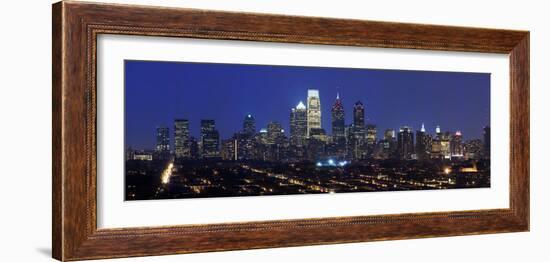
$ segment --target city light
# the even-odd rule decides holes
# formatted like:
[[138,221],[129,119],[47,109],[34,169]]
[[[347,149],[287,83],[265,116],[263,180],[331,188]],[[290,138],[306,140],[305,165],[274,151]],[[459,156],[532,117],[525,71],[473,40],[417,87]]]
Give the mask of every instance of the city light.
[[165,184],[169,183],[171,175],[172,175],[173,163],[171,163],[173,162],[169,163],[166,169],[162,172],[161,179],[162,183]]
[[451,169],[448,167],[447,166],[444,170],[444,173],[448,175],[449,174],[451,173]]
[[344,161],[346,160],[341,161],[337,161],[334,159],[327,159],[325,162],[324,160],[316,162],[316,166],[319,167],[342,167],[350,163],[349,161]]

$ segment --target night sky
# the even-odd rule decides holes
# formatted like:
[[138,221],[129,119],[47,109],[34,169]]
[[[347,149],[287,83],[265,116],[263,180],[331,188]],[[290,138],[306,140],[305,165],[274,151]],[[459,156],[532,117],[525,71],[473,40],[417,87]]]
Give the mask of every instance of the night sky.
[[138,61],[125,61],[125,145],[138,149],[153,149],[155,144],[155,132],[157,125],[170,127],[170,134],[173,138],[173,120],[177,118],[189,119],[191,136],[199,137],[200,119],[214,119],[222,139],[228,138],[242,129],[242,123],[246,113],[255,116],[257,131],[266,126],[269,121],[280,121],[288,137],[290,108],[307,99],[307,89],[319,89],[322,112],[322,127],[331,134],[331,107],[338,91],[344,105],[347,125],[352,122],[352,110],[354,102],[361,101],[365,105],[367,122],[378,126],[378,137],[382,138],[384,129],[397,129],[405,124],[417,131],[423,122],[428,132],[434,134],[435,126],[440,124],[442,131],[462,131],[464,139],[482,138],[482,128],[490,123],[490,73],[471,73],[360,69],[317,67],[277,66],[201,63]]

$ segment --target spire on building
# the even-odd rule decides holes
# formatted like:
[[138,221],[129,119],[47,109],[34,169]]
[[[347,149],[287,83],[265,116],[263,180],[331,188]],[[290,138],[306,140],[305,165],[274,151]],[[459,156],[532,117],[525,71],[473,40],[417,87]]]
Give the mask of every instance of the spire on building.
[[298,105],[297,104],[296,109],[302,109],[300,110],[306,109],[306,107],[301,100]]
[[422,123],[421,130],[421,132],[425,132],[425,128],[424,123]]

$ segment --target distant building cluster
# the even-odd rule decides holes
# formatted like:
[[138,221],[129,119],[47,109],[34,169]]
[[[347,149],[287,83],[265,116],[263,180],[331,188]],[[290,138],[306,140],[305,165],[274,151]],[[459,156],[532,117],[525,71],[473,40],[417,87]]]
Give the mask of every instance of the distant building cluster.
[[238,161],[253,160],[288,162],[312,161],[317,162],[329,159],[336,163],[345,163],[370,159],[426,160],[431,159],[481,159],[490,157],[490,128],[485,126],[483,139],[464,141],[461,132],[442,132],[438,125],[434,134],[428,133],[423,125],[415,133],[412,127],[402,125],[397,132],[392,129],[384,130],[383,137],[378,139],[377,125],[365,122],[365,105],[359,100],[353,106],[353,121],[349,124],[345,123],[345,109],[338,93],[331,107],[331,136],[322,128],[321,117],[321,101],[319,91],[311,88],[307,93],[306,105],[300,101],[296,107],[290,109],[289,115],[290,123],[289,135],[287,136],[280,122],[272,121],[258,131],[254,117],[249,114],[244,117],[242,130],[225,139],[221,139],[214,119],[202,119],[200,125],[200,138],[190,136],[189,123],[188,119],[174,119],[174,150],[170,148],[169,127],[157,127],[156,146],[154,151],[127,150],[127,159],[148,160],[155,158],[168,158],[173,156],[177,159],[218,159]]

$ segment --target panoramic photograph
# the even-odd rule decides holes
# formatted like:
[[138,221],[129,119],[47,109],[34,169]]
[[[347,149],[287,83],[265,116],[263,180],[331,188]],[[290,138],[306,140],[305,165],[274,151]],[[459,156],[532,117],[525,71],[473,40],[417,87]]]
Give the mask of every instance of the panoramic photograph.
[[490,73],[289,66],[125,60],[125,117],[125,201],[139,200],[338,193],[419,190],[443,190],[490,187]]

